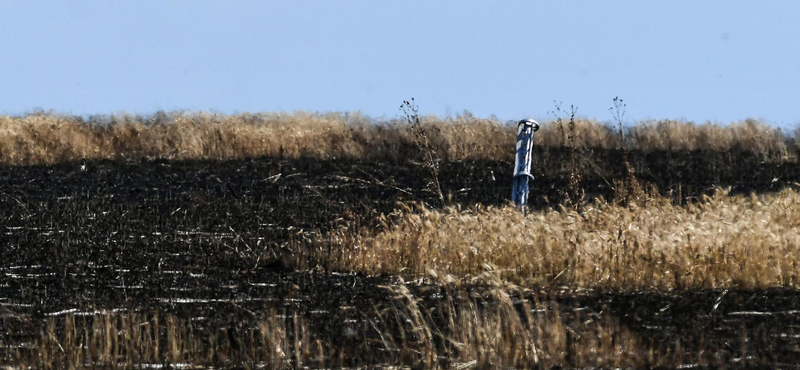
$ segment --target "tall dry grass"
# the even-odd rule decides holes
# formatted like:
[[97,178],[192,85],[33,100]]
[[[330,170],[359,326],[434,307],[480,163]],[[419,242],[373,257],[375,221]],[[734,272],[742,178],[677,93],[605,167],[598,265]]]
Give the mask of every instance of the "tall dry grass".
[[297,314],[279,315],[273,309],[264,313],[250,322],[242,321],[229,326],[220,326],[209,330],[208,325],[172,314],[161,315],[157,312],[149,314],[131,313],[102,313],[86,316],[67,315],[47,319],[29,349],[5,350],[5,358],[0,358],[1,364],[24,368],[50,369],[103,368],[141,368],[167,364],[181,368],[204,368],[208,366],[225,366],[258,365],[264,368],[276,369],[302,367],[306,363],[320,363],[322,355],[327,347],[320,340],[312,338],[305,318]]
[[625,367],[645,368],[654,366],[679,365],[687,360],[691,363],[705,363],[709,360],[701,354],[704,348],[697,347],[693,353],[682,353],[671,345],[659,347],[630,331],[608,315],[593,315],[583,316],[564,312],[553,302],[544,303],[520,287],[499,280],[492,273],[477,278],[479,285],[490,285],[484,291],[467,293],[450,290],[453,285],[445,285],[444,299],[429,307],[412,294],[405,285],[387,286],[392,298],[391,303],[376,314],[375,327],[394,327],[393,335],[381,335],[380,346],[396,354],[397,362],[423,368],[439,368],[444,357],[449,368],[490,368]]
[[[355,114],[272,113],[223,115],[208,113],[176,113],[148,116],[122,115],[84,118],[36,113],[20,117],[0,116],[0,164],[45,164],[83,159],[132,158],[217,159],[267,156],[329,158],[386,158],[403,159],[416,148],[414,134],[406,122],[399,120],[375,120]],[[718,151],[740,150],[753,152],[767,160],[796,160],[796,149],[779,130],[762,123],[747,121],[728,125],[700,124],[673,121],[641,122],[629,129],[624,143],[632,150],[653,151],[713,150]],[[485,159],[512,160],[516,127],[493,119],[481,119],[465,115],[454,118],[423,117],[422,122],[433,148],[441,160]],[[546,147],[617,148],[621,140],[611,127],[590,120],[576,120],[573,138],[569,140],[556,122],[544,123],[537,136],[537,144]]]
[[372,274],[403,274],[414,277],[429,275],[462,278],[494,271],[506,280],[529,286],[563,286],[624,291],[637,290],[669,291],[698,288],[742,288],[797,287],[800,277],[800,193],[791,189],[768,195],[732,196],[720,189],[714,196],[707,197],[687,206],[676,205],[668,199],[653,194],[641,203],[633,202],[628,206],[599,201],[585,207],[580,213],[563,207],[524,215],[514,206],[431,209],[421,206],[408,207],[393,216],[385,217],[380,231],[364,230],[356,232],[345,229],[330,233],[309,249],[313,255],[309,259],[334,270],[361,271]]
[[[71,368],[141,368],[166,365],[182,368],[232,367],[277,369],[358,366],[410,366],[416,368],[460,368],[649,367],[707,363],[725,349],[708,349],[699,344],[690,351],[681,350],[680,344],[656,344],[631,331],[608,315],[594,314],[581,315],[568,310],[564,312],[553,302],[541,302],[535,294],[487,275],[480,278],[485,289],[478,294],[459,291],[457,286],[445,287],[443,299],[431,305],[416,298],[404,284],[387,286],[388,298],[371,312],[362,313],[360,320],[348,320],[350,327],[315,329],[307,323],[302,312],[279,316],[274,309],[251,320],[243,320],[217,327],[170,314],[104,313],[88,316],[67,315],[47,319],[30,349],[10,351],[6,348],[0,364],[13,367],[50,369]],[[334,334],[341,330],[350,333],[340,337]]]
[[733,123],[725,126],[712,124],[699,125],[677,121],[663,120],[661,121],[643,122],[629,129],[628,137],[629,145],[638,148],[648,148],[648,150],[675,151],[685,151],[704,150],[724,152],[732,150],[748,151],[768,158],[777,159],[794,158],[795,154],[791,144],[787,145],[787,135],[780,130],[765,125],[753,120]]

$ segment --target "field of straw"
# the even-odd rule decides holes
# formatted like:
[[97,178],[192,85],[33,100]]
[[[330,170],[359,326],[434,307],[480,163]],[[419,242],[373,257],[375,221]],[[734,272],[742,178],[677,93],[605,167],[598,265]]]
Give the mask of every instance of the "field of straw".
[[[402,159],[410,148],[414,148],[414,135],[405,119],[375,120],[356,114],[312,114],[308,113],[219,115],[207,113],[162,113],[151,116],[123,115],[87,118],[41,114],[35,114],[19,117],[0,116],[0,164],[47,164],[84,159],[126,159],[149,158],[188,159],[223,159],[267,156],[292,158],[307,157],[326,159],[341,158],[379,158]],[[723,125],[670,121],[641,122],[625,129],[624,139],[620,138],[617,129],[594,121],[578,120],[571,125],[567,122],[544,122],[536,140],[538,146],[611,149],[624,144],[630,150],[649,151],[747,151],[768,160],[797,160],[797,137],[753,120]],[[488,119],[480,119],[467,115],[453,118],[422,117],[421,121],[439,160],[489,159],[511,161],[516,131],[514,123]]]

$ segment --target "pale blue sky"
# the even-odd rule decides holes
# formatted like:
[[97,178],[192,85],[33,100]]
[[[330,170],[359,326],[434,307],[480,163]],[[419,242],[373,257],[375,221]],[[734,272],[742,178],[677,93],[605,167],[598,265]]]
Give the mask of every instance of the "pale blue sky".
[[396,117],[401,100],[415,97],[424,114],[453,115],[466,109],[478,116],[495,115],[501,119],[546,118],[554,100],[578,106],[581,116],[610,120],[608,109],[614,96],[623,97],[631,120],[667,118],[725,122],[755,117],[789,128],[800,122],[800,1],[314,1],[30,1],[0,0],[0,113],[19,114],[37,107],[71,114],[150,113],[160,110],[210,110],[227,113],[249,111],[361,111],[373,117]]

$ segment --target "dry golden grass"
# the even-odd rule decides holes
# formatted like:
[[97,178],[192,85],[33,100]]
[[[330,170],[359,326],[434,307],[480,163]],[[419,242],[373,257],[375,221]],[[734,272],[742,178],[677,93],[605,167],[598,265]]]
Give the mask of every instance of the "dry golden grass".
[[709,124],[698,125],[675,121],[663,120],[665,121],[643,122],[633,127],[629,133],[629,139],[634,147],[638,147],[666,151],[684,151],[701,150],[720,151],[739,150],[748,151],[776,159],[791,157],[791,148],[786,146],[786,139],[783,132],[753,120],[734,123],[725,126]]
[[387,302],[353,323],[349,339],[322,337],[309,326],[301,313],[282,315],[270,311],[254,320],[244,320],[234,325],[211,328],[171,314],[105,313],[88,316],[67,315],[48,319],[30,350],[7,352],[0,364],[26,368],[137,368],[157,364],[170,364],[184,368],[205,368],[211,366],[278,369],[285,368],[396,365],[430,369],[443,368],[476,368],[634,367],[641,368],[689,363],[707,363],[714,352],[700,346],[690,352],[680,351],[680,344],[655,346],[606,315],[563,314],[554,302],[541,303],[536,296],[518,287],[501,281],[490,274],[481,278],[483,285],[490,284],[478,297],[446,287],[444,298],[433,306],[425,306],[402,284],[385,287],[389,294]]
[[769,195],[733,196],[721,190],[686,207],[675,205],[666,198],[651,196],[645,201],[625,206],[600,201],[586,206],[580,213],[562,207],[523,215],[514,206],[432,209],[421,206],[407,207],[400,213],[384,219],[383,231],[363,230],[356,232],[344,229],[327,235],[314,250],[320,254],[311,258],[332,269],[406,275],[416,277],[426,275],[461,278],[478,275],[487,271],[496,271],[503,279],[527,286],[561,286],[618,290],[659,290],[666,291],[699,288],[742,288],[797,287],[800,275],[800,193],[791,189]]
[[[437,368],[437,357],[443,355],[458,367],[463,366],[484,369],[492,368],[625,367],[646,368],[656,366],[679,365],[683,354],[675,355],[675,348],[655,348],[608,316],[564,316],[556,304],[538,304],[537,298],[519,287],[501,281],[492,273],[477,278],[481,285],[488,283],[492,287],[478,294],[481,298],[477,299],[453,292],[446,293],[444,299],[433,307],[425,307],[402,285],[390,287],[394,305],[379,313],[377,321],[381,323],[392,319],[394,325],[399,324],[399,332],[392,336],[382,335],[382,346],[391,351],[396,351],[404,364],[412,364],[426,368]],[[698,354],[703,350],[698,348],[697,352],[689,355],[689,361],[702,364],[707,360]]]
[[323,352],[323,345],[319,340],[311,339],[305,318],[296,314],[281,317],[274,310],[267,312],[252,322],[242,322],[239,327],[220,327],[210,332],[200,323],[171,314],[105,313],[88,316],[67,315],[49,319],[39,333],[30,351],[7,352],[4,361],[8,365],[45,369],[78,368],[131,368],[149,364],[181,364],[185,367],[198,368],[214,365],[257,365],[272,369],[302,367],[305,362],[322,361],[319,357]]
[[[0,164],[45,164],[83,159],[129,158],[219,159],[266,156],[329,158],[406,158],[409,150],[415,150],[414,135],[403,120],[377,121],[354,114],[314,114],[298,112],[290,114],[277,113],[224,115],[205,113],[180,113],[160,114],[148,117],[122,115],[84,120],[78,117],[38,114],[16,117],[0,116]],[[631,150],[711,150],[719,151],[738,150],[750,151],[768,160],[796,160],[796,150],[779,131],[767,125],[752,121],[723,125],[661,121],[641,123],[630,129],[625,141]],[[485,159],[512,160],[516,127],[491,119],[480,119],[467,115],[454,118],[423,117],[422,121],[433,149],[441,160]],[[544,123],[536,138],[537,144],[546,147],[617,148],[621,141],[612,129],[594,121],[578,120],[571,140],[557,123]]]

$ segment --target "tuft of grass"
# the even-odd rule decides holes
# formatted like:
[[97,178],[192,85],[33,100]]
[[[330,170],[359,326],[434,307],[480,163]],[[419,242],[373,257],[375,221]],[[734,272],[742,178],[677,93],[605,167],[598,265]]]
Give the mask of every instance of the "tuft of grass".
[[315,257],[320,264],[330,269],[378,274],[400,274],[412,277],[436,275],[466,278],[494,270],[505,280],[528,286],[560,286],[621,291],[651,290],[670,291],[704,288],[745,288],[798,287],[800,274],[800,193],[796,191],[787,189],[777,194],[741,196],[730,196],[725,189],[686,206],[676,205],[667,198],[651,194],[645,202],[622,205],[599,200],[578,212],[564,206],[523,215],[512,206],[432,209],[419,205],[406,206],[402,212],[383,218],[382,231],[364,230],[353,232],[345,229],[330,233],[315,242],[330,254]]

